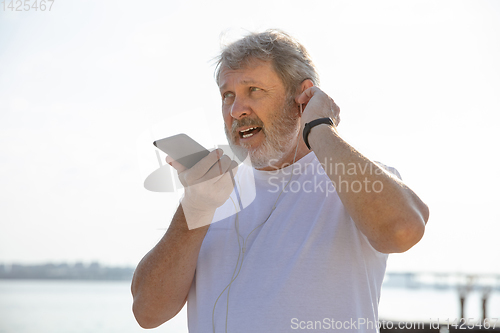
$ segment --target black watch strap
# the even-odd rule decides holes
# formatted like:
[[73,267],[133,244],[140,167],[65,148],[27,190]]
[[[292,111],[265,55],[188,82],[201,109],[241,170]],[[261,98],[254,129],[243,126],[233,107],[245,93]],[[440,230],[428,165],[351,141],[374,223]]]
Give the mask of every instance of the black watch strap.
[[333,120],[330,118],[319,118],[305,124],[303,132],[303,138],[305,143],[309,150],[311,150],[311,148],[308,141],[308,136],[312,128],[318,125],[323,124],[327,124],[331,126],[334,124]]

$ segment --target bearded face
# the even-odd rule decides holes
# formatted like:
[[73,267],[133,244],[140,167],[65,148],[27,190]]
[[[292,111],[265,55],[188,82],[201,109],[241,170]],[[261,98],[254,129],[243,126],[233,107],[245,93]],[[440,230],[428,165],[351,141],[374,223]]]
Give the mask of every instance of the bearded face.
[[[300,130],[299,116],[295,109],[294,98],[287,97],[284,101],[281,107],[268,116],[266,124],[255,114],[239,119],[234,119],[230,130],[224,125],[226,136],[231,147],[240,160],[244,160],[248,154],[254,168],[261,169],[268,167],[281,168],[281,165],[276,165],[287,154],[293,149],[295,141]],[[257,146],[246,145],[242,139],[245,134],[237,130],[243,127],[248,128],[252,128],[252,131],[261,131],[265,137],[263,142]]]

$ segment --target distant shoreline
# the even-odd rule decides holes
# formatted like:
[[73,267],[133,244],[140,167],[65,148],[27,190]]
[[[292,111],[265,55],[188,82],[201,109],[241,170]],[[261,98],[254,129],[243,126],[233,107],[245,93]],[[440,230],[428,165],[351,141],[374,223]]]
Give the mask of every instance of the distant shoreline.
[[10,265],[0,264],[0,279],[3,280],[88,280],[131,280],[135,269],[131,267],[109,267],[100,265],[97,261],[86,266],[82,263],[78,263],[71,265],[66,263],[58,264],[49,263],[36,265],[32,265],[14,264]]

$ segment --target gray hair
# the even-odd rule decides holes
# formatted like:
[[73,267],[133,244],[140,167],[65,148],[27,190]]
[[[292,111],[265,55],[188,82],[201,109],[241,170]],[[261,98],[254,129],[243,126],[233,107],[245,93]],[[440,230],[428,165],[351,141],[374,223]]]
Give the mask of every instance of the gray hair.
[[215,73],[216,82],[220,86],[220,75],[223,68],[236,69],[240,69],[246,67],[252,60],[256,59],[264,61],[271,61],[274,69],[282,81],[286,89],[287,93],[291,96],[295,95],[296,90],[304,80],[309,79],[316,85],[319,85],[319,77],[317,72],[308,52],[298,41],[283,31],[271,29],[261,33],[252,33],[224,47],[221,53],[217,58]]

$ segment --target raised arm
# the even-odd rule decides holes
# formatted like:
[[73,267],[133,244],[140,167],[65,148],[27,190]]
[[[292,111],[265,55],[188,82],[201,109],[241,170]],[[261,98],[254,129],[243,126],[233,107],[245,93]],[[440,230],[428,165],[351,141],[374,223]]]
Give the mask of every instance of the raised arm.
[[[308,138],[309,143],[329,177],[332,181],[344,206],[356,225],[368,239],[372,246],[377,250],[384,253],[403,252],[415,245],[422,237],[429,214],[428,208],[412,190],[397,178],[363,155],[341,138],[336,128],[338,121],[333,126],[322,124],[312,128]],[[318,88],[305,81],[310,86],[297,98],[297,102],[302,104],[307,103],[301,119],[302,125],[315,119],[326,117],[337,118],[340,111],[338,107],[331,98]]]
[[185,194],[180,206],[177,210],[166,233],[156,246],[146,254],[137,267],[133,278],[131,288],[133,296],[133,312],[140,326],[144,328],[154,328],[174,317],[184,307],[195,272],[199,252],[203,241],[216,208],[223,204],[227,199],[232,191],[230,168],[234,173],[236,164],[226,156],[220,158],[222,151],[216,150],[208,155],[192,168],[187,170],[173,160],[167,161],[179,171],[179,177],[185,188]]

